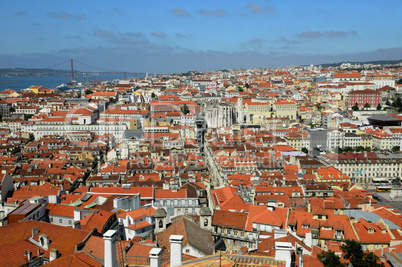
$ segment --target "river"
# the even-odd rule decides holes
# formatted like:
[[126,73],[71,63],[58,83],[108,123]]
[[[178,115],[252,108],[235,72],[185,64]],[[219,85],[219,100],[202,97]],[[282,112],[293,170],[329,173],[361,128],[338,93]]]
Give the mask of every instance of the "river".
[[[0,91],[8,89],[12,89],[18,91],[31,87],[33,85],[41,85],[47,88],[53,89],[57,87],[58,85],[65,84],[70,81],[70,77],[57,76],[52,77],[0,77]],[[123,74],[99,74],[101,75],[84,76],[86,77],[76,79],[79,82],[88,82],[94,80],[107,80],[111,81],[117,79],[122,79],[124,78]],[[12,83],[3,83],[5,82],[10,82]],[[142,78],[141,76],[137,78]],[[17,81],[13,83],[12,81]]]

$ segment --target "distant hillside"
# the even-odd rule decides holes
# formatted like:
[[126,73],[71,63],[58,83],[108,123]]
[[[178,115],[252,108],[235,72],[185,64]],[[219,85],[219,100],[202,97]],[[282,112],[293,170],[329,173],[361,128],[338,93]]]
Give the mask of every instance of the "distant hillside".
[[2,68],[4,69],[0,69],[0,77],[41,77],[62,76],[68,76],[70,75],[70,71],[66,70],[62,70],[42,69],[36,69],[16,68]]
[[366,64],[383,65],[396,65],[402,62],[402,59],[398,59],[400,60],[385,60],[373,61],[359,62],[347,61],[336,63],[319,64],[323,67],[337,67],[344,63],[358,64],[362,65]]

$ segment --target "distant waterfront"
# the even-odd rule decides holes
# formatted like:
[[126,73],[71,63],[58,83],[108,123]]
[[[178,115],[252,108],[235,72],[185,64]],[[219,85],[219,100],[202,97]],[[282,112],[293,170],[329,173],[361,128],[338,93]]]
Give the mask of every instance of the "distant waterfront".
[[[53,77],[0,77],[0,91],[8,89],[12,89],[18,91],[23,89],[28,88],[33,85],[41,85],[48,88],[55,88],[61,84],[65,84],[70,81],[70,77],[58,76]],[[124,78],[123,74],[106,74],[102,75],[95,75],[87,77],[77,78],[77,81],[82,82],[88,82],[94,80],[107,80],[122,79]],[[3,83],[1,82],[13,82],[12,83]],[[11,81],[17,81],[16,83]],[[142,78],[141,76],[137,78]]]

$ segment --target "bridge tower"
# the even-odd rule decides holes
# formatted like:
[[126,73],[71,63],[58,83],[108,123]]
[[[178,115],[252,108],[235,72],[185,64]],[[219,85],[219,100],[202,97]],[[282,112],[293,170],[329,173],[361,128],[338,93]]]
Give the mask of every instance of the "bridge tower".
[[74,79],[74,74],[73,63],[73,59],[70,59],[71,63],[71,80],[73,83]]

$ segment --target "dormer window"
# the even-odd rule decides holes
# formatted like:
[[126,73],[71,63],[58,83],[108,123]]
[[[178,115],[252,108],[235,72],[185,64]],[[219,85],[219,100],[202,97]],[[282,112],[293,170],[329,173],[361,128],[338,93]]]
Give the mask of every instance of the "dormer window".
[[48,249],[49,245],[49,240],[48,236],[47,236],[43,234],[41,234],[39,238],[39,240],[40,246],[44,248],[44,249]]
[[374,233],[374,228],[369,228],[368,231],[368,233]]

